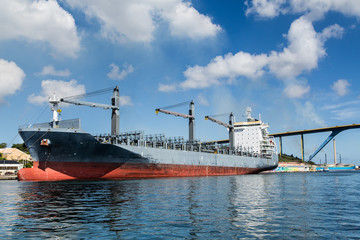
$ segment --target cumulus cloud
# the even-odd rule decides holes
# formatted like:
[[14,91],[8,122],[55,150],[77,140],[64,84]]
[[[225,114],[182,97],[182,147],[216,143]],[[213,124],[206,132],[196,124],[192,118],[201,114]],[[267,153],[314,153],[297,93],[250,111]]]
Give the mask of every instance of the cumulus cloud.
[[52,97],[55,93],[58,98],[62,98],[72,96],[83,94],[86,92],[85,87],[83,84],[78,84],[76,80],[67,81],[57,80],[43,80],[41,84],[42,90],[40,94],[39,95],[33,94],[32,94],[28,97],[28,101],[33,104],[40,105],[45,103],[48,102],[49,97]]
[[[306,17],[300,17],[292,23],[288,33],[286,37],[288,41],[288,46],[281,51],[273,51],[269,54],[252,54],[240,51],[234,55],[230,53],[223,56],[218,56],[213,59],[205,66],[196,65],[192,67],[188,67],[184,74],[186,80],[178,84],[183,90],[192,89],[199,89],[221,84],[232,82],[231,80],[236,78],[243,77],[251,79],[255,79],[261,77],[266,73],[270,73],[282,80],[288,85],[293,85],[294,79],[302,73],[315,69],[318,65],[319,60],[326,55],[324,44],[330,37],[341,37],[344,29],[337,25],[329,26],[319,33],[315,31],[311,22]],[[285,92],[287,96],[301,97],[311,89],[308,87],[295,85],[287,88]]]
[[101,32],[102,36],[115,42],[127,42],[125,41],[148,43],[154,39],[154,33],[160,20],[168,23],[172,36],[188,37],[192,39],[198,39],[215,36],[221,28],[217,25],[212,23],[209,17],[199,13],[190,3],[179,0],[171,0],[165,1],[149,0],[123,1],[113,0],[105,1],[89,0],[87,1],[67,0],[65,1],[73,8],[81,9],[88,17],[97,19],[101,25]]
[[158,91],[163,92],[171,92],[176,91],[177,87],[177,85],[175,84],[159,84],[158,89]]
[[326,12],[333,11],[339,12],[347,16],[351,16],[360,17],[360,5],[358,0],[308,0],[304,1],[294,0],[247,0],[246,3],[247,7],[246,14],[255,14],[261,17],[268,18],[272,18],[277,16],[281,14],[292,13],[306,13],[315,20],[323,17]]
[[285,95],[290,98],[301,98],[310,91],[310,86],[306,86],[294,84],[290,84],[292,85],[287,86],[284,90]]
[[208,106],[209,104],[208,100],[204,97],[204,95],[200,93],[201,94],[198,94],[197,98],[197,102],[199,105]]
[[346,80],[344,79],[340,79],[335,82],[334,83],[331,87],[336,93],[339,96],[345,96],[349,91],[350,83]]
[[[293,83],[299,75],[317,68],[319,60],[326,56],[325,42],[330,38],[341,38],[344,32],[343,28],[336,24],[326,27],[320,32],[316,32],[313,26],[312,22],[315,18],[307,14],[297,19],[292,23],[288,32],[285,36],[288,43],[281,51],[272,51],[267,54],[252,54],[241,51],[235,54],[229,53],[223,56],[217,56],[204,66],[197,65],[189,67],[184,71],[185,81],[181,82],[178,86],[184,90],[191,89],[198,89],[210,87],[216,85],[232,83],[234,79],[243,77],[250,79],[255,79],[260,77],[267,73],[273,74],[279,79],[285,82],[286,88],[284,92],[288,97],[299,98],[310,91],[310,87]],[[273,17],[293,11],[300,12],[308,12],[317,8],[316,3],[320,4],[319,9],[323,12],[332,10],[347,14],[353,13],[353,15],[357,15],[357,10],[351,11],[346,11],[348,7],[353,6],[357,9],[360,5],[356,6],[355,1],[350,0],[341,2],[348,5],[342,7],[334,0],[312,0],[308,1],[288,0],[254,0],[246,2],[248,14],[255,13],[263,17]]]
[[240,76],[251,78],[256,78],[262,76],[264,72],[263,68],[265,67],[268,62],[266,54],[257,55],[253,55],[244,52],[240,52],[234,55],[230,53],[224,56],[218,56],[213,59],[208,65],[203,67],[197,65],[193,67],[189,67],[184,73],[186,80],[179,85],[184,89],[205,88],[210,86],[220,84],[220,80],[224,78],[234,78]]
[[74,19],[70,14],[60,7],[57,1],[53,0],[46,1],[42,0],[37,1],[27,0],[4,0],[1,2],[0,15],[0,40],[24,39],[31,42],[42,42],[51,46],[54,56],[61,55],[76,57],[77,52],[80,50],[80,37],[78,36]]
[[341,38],[344,32],[344,29],[340,26],[338,24],[334,24],[324,29],[319,35],[321,41],[325,41],[330,38],[334,37],[335,38]]
[[25,74],[21,68],[17,66],[15,62],[9,61],[0,58],[0,103],[4,101],[5,97],[9,95],[13,95],[17,90],[19,90],[26,75]]
[[128,74],[133,72],[134,70],[133,66],[125,63],[124,65],[123,63],[123,70],[120,71],[119,67],[113,63],[114,64],[110,64],[111,70],[107,75],[110,79],[115,80],[121,80],[125,78]]
[[133,104],[130,97],[128,96],[120,96],[119,99],[120,106],[132,106]]
[[56,70],[52,65],[48,65],[48,66],[43,67],[42,71],[36,75],[50,75],[55,76],[66,77],[70,76],[71,73],[70,72],[68,69],[62,70]]
[[[326,54],[326,52],[323,46],[326,39],[333,35],[317,34],[313,27],[311,22],[304,17],[300,17],[291,24],[287,37],[289,44],[282,52],[272,52],[269,57],[269,67],[270,71],[280,78],[293,78],[305,71],[309,71],[317,67],[319,59]],[[327,28],[323,30],[327,33]]]
[[[66,81],[58,80],[43,80],[41,84],[42,90],[40,94],[31,94],[28,98],[28,102],[37,105],[41,105],[48,102],[49,98],[54,96],[54,93],[57,98],[61,98],[79,95],[87,93],[84,85],[79,83],[75,80]],[[132,106],[133,104],[129,96],[120,96],[119,98],[120,106]],[[64,106],[66,105],[68,104],[64,104]]]
[[196,39],[215,36],[220,29],[221,31],[221,27],[212,23],[210,17],[200,14],[196,9],[192,7],[190,2],[178,2],[178,3],[172,7],[168,7],[162,14],[164,18],[168,20],[170,27],[171,34],[175,36],[188,37],[192,39]]
[[271,1],[267,0],[254,0],[252,1],[245,1],[245,5],[248,7],[246,11],[246,15],[253,14],[257,14],[260,16],[268,18],[272,18],[277,16],[282,12],[286,12],[286,10],[281,6],[287,1],[285,0],[275,0]]

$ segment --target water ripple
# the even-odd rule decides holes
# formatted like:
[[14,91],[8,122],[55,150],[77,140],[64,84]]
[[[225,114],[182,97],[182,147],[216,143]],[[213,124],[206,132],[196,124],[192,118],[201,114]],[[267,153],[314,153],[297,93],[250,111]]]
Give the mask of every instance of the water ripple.
[[360,181],[360,172],[338,173],[320,173],[270,174],[220,177],[151,179],[145,180],[101,181],[34,182],[0,181],[0,235],[2,239],[40,239],[44,238],[57,239],[177,239],[236,239],[240,238],[255,239],[354,239],[359,238],[360,220],[360,189],[357,185]]

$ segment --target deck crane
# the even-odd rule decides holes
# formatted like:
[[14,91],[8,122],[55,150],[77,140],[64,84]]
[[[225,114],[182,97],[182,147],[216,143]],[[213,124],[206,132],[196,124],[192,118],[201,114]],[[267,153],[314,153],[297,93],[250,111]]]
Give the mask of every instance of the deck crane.
[[117,85],[113,90],[113,95],[111,99],[111,105],[95,103],[82,101],[71,99],[69,99],[73,97],[63,98],[57,98],[54,93],[54,97],[49,99],[50,104],[52,104],[53,118],[52,123],[53,121],[53,126],[54,128],[58,127],[58,114],[60,110],[58,106],[60,102],[62,102],[77,105],[82,105],[92,107],[96,107],[106,109],[112,109],[111,122],[111,135],[119,135],[119,118],[120,120],[119,111],[119,89]]
[[[189,142],[193,142],[194,140],[194,129],[195,121],[194,112],[195,108],[194,105],[194,101],[192,100],[189,105],[189,114],[187,114],[179,113],[167,110],[165,109],[170,107],[179,106],[183,104],[183,103],[171,106],[160,108],[155,109],[157,115],[160,112],[167,114],[185,118],[189,119]],[[189,102],[184,102],[187,103]]]
[[234,148],[234,117],[232,111],[229,116],[229,124],[225,123],[214,118],[210,116],[205,116],[205,120],[209,120],[225,127],[229,129],[229,139],[230,149],[233,150]]

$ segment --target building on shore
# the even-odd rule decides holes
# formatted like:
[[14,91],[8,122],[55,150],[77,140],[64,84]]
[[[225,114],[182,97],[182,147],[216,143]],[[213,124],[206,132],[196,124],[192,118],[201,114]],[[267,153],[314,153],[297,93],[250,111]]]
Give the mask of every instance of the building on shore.
[[19,170],[23,168],[24,164],[25,163],[21,163],[18,161],[25,161],[23,162],[32,161],[32,159],[30,155],[25,153],[20,150],[16,148],[2,148],[0,151],[1,155],[4,160],[0,160],[0,178],[4,176],[6,180],[6,177],[15,176]]
[[0,148],[0,153],[3,155],[1,156],[7,160],[13,160],[17,161],[21,160],[28,161],[32,161],[32,159],[30,155],[25,153],[20,150],[16,148],[2,148],[1,150]]
[[0,176],[11,176],[16,175],[19,170],[23,168],[23,164],[13,160],[1,160],[0,163]]
[[294,162],[279,162],[279,164],[277,168],[271,171],[274,172],[305,172],[316,171],[316,167],[312,165],[304,163]]

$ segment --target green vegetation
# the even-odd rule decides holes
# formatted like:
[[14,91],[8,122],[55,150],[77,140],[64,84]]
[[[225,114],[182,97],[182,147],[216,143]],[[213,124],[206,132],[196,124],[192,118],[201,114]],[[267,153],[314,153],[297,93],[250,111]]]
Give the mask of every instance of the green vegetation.
[[315,163],[311,161],[303,161],[299,158],[295,156],[292,155],[294,154],[289,155],[285,154],[282,154],[281,157],[279,153],[279,162],[291,162],[306,163],[311,165],[315,165]]
[[[20,150],[25,153],[29,154],[29,152],[25,144],[23,143],[19,144],[14,144],[13,143],[12,148],[16,148]],[[23,164],[24,166],[24,168],[29,168],[33,167],[33,162],[25,160],[19,160],[18,162]],[[6,148],[7,146],[7,144],[5,143],[0,143],[0,148]],[[2,155],[0,152],[0,160],[6,160]]]
[[[25,153],[29,154],[29,152],[25,144],[23,143],[19,143],[21,144],[14,144],[13,143],[12,148],[16,148],[20,150]],[[24,166],[24,168],[29,168],[33,167],[33,162],[24,160],[19,160],[19,163],[22,163]]]
[[13,143],[12,148],[16,148],[20,150],[25,153],[29,154],[29,152],[25,144],[23,143],[21,144],[14,144]]
[[33,166],[33,162],[24,160],[19,160],[18,162],[23,164],[24,168],[32,168]]

